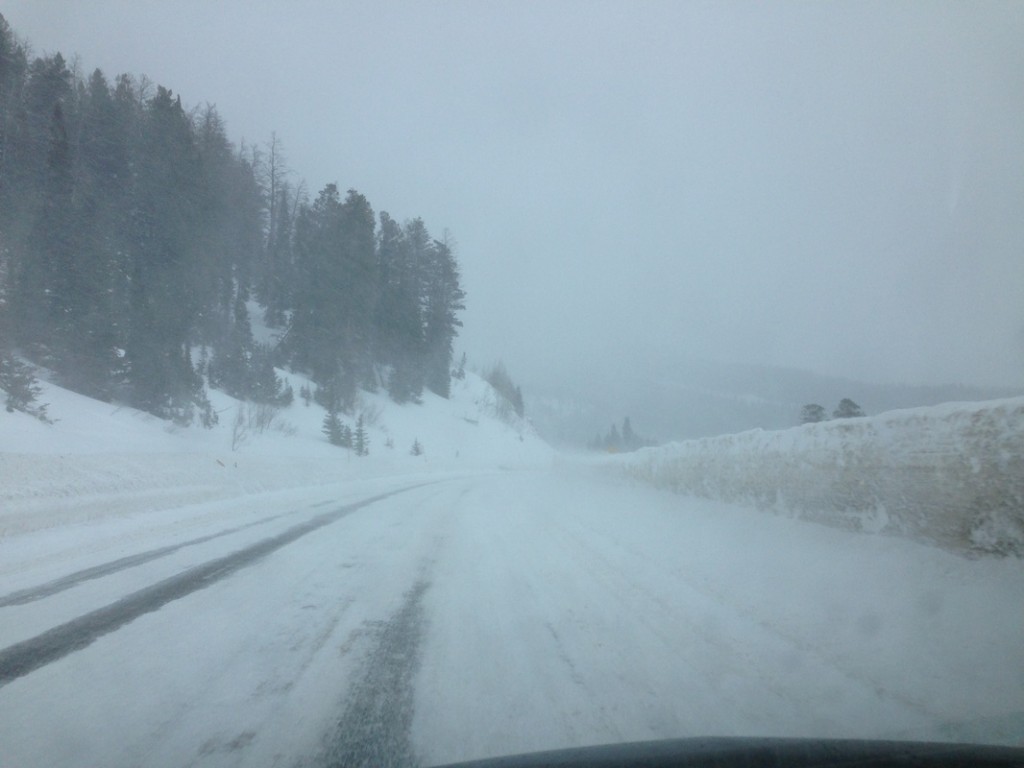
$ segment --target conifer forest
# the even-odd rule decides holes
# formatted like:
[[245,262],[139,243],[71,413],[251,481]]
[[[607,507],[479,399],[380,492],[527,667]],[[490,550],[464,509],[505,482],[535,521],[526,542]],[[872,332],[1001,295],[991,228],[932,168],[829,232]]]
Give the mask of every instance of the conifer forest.
[[[309,374],[317,384],[316,398],[331,411],[347,410],[359,388],[385,389],[396,402],[417,401],[425,387],[444,397],[449,394],[453,349],[465,298],[451,236],[434,237],[420,218],[400,221],[374,208],[362,193],[330,183],[313,195],[288,172],[283,140],[274,134],[262,145],[233,144],[223,118],[213,105],[190,107],[181,95],[142,76],[81,72],[60,54],[34,56],[0,15],[0,358],[8,369],[27,361],[46,368],[61,385],[95,398],[124,403],[182,424],[216,422],[205,391],[209,385],[254,402],[283,403],[294,396],[274,370],[282,365]],[[250,319],[258,311],[276,343],[255,340]]]

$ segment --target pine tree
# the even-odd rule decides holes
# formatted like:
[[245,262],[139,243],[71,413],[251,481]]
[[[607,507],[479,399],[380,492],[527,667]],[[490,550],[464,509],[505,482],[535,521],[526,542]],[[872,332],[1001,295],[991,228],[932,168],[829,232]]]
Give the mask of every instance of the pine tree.
[[333,410],[328,410],[323,421],[322,430],[330,443],[337,446],[344,446],[344,437],[343,426],[337,412]]
[[16,410],[35,415],[43,421],[48,421],[46,414],[46,405],[35,405],[37,399],[42,390],[38,384],[32,368],[18,359],[11,352],[4,352],[0,359],[0,388],[6,393],[5,402],[6,411],[12,413]]
[[828,418],[825,408],[818,404],[814,403],[810,403],[803,406],[800,413],[800,424],[815,423],[824,421]]
[[630,419],[628,416],[624,418],[621,432],[622,444],[626,450],[632,450],[636,447],[636,436],[633,431]]
[[200,210],[198,159],[190,123],[179,99],[161,86],[146,106],[134,196],[135,200],[129,246],[131,255],[131,283],[125,351],[131,403],[158,415],[187,421],[194,397],[193,371],[186,361],[189,332],[199,306],[199,297],[190,287],[189,275],[196,274],[197,246],[193,231],[204,218]]
[[6,20],[0,15],[0,230],[7,230],[16,219],[19,186],[15,182],[16,171],[17,121],[25,77],[28,67],[26,51],[18,41]]
[[849,398],[843,398],[838,405],[833,414],[833,418],[845,418],[864,417],[865,414],[861,407]]
[[124,104],[116,100],[102,71],[96,69],[85,86],[80,85],[78,130],[75,143],[73,207],[74,227],[73,301],[68,308],[68,330],[63,335],[56,367],[61,383],[69,388],[103,400],[111,398],[121,369],[117,351],[124,325],[123,310],[119,299],[125,295],[126,268],[123,236],[127,227],[129,185],[129,125],[131,117]]
[[435,240],[428,252],[429,257],[425,277],[424,342],[426,385],[441,397],[448,398],[450,394],[451,364],[453,352],[453,342],[462,323],[456,312],[465,308],[464,302],[465,294],[460,285],[458,266],[450,244],[447,240],[441,241]]
[[605,448],[611,452],[619,452],[622,448],[622,439],[616,424],[613,423],[605,440]]
[[338,377],[346,386],[367,381],[371,366],[370,343],[372,339],[373,309],[375,290],[375,245],[373,212],[365,198],[352,189],[342,203],[336,185],[330,183],[321,192],[313,206],[302,210],[296,223],[295,249],[298,284],[294,313],[286,341],[287,352],[294,365],[310,372],[319,383]]
[[369,439],[364,424],[364,420],[361,413],[357,419],[356,426],[353,438],[353,444],[356,454],[360,456],[368,455],[369,451]]
[[387,383],[388,394],[396,403],[419,402],[423,387],[423,337],[419,258],[430,239],[420,220],[410,223],[403,231],[387,213],[381,212],[377,254],[377,274],[378,278],[376,316],[376,343],[378,359],[391,368]]
[[410,451],[410,455],[415,456],[419,456],[423,454],[423,448],[418,439],[415,439]]
[[279,327],[285,324],[286,312],[290,307],[292,267],[291,236],[294,213],[293,193],[287,180],[289,173],[282,140],[273,132],[265,147],[265,160],[260,164],[259,181],[268,206],[266,233],[262,262],[258,270],[256,292],[265,309],[264,319],[270,327]]
[[240,295],[236,298],[230,326],[217,347],[214,355],[210,362],[208,373],[211,386],[220,388],[237,399],[249,399],[253,393],[253,376],[250,371],[250,359],[252,355],[254,344],[248,313],[245,303]]
[[285,325],[287,311],[294,305],[295,271],[292,237],[296,205],[296,198],[288,184],[282,182],[270,214],[273,224],[268,233],[264,259],[260,273],[257,295],[265,308],[264,320],[271,328]]
[[279,406],[288,406],[294,401],[294,393],[292,387],[277,376],[275,369],[273,351],[267,344],[255,344],[249,357],[249,387],[250,397],[254,402],[267,403]]
[[[18,269],[15,274],[13,315],[17,322],[17,337],[21,343],[30,347],[41,345],[51,354],[59,351],[53,347],[67,338],[68,332],[74,327],[70,313],[74,298],[76,265],[72,259],[76,249],[72,211],[73,173],[71,155],[63,109],[59,101],[53,106],[48,129],[47,151],[40,193],[40,204]],[[53,357],[46,361],[53,365]]]
[[6,107],[9,111],[4,120],[7,124],[4,140],[3,177],[0,182],[5,193],[4,222],[13,226],[20,235],[24,234],[23,225],[33,223],[47,174],[47,163],[51,148],[51,129],[55,107],[60,104],[63,110],[69,105],[72,95],[72,77],[61,54],[36,59],[26,65],[24,50],[6,35],[2,35],[5,52],[2,62],[8,71],[0,74],[0,78],[11,77],[4,86],[6,91]]

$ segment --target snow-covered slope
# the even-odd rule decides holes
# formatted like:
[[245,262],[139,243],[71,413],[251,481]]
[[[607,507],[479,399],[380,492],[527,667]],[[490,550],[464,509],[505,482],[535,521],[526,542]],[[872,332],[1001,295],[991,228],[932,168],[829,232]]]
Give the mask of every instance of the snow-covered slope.
[[894,532],[919,537],[954,549],[1024,554],[1024,397],[973,403],[958,403],[888,412],[875,417],[831,421],[778,431],[755,431],[677,443],[614,459],[629,475],[677,492],[751,505],[858,530]]
[[[464,380],[454,380],[449,401],[425,391],[422,404],[395,405],[384,393],[361,393],[353,415],[342,417],[351,427],[362,412],[369,437],[369,456],[362,457],[328,443],[321,430],[325,411],[315,403],[306,406],[301,398],[277,412],[262,431],[255,426],[253,408],[214,390],[209,394],[220,421],[214,428],[180,427],[133,409],[92,400],[42,381],[41,399],[55,423],[48,425],[24,413],[0,413],[0,536],[64,523],[277,489],[386,475],[463,471],[549,464],[553,452],[525,420],[497,418],[496,392],[477,375],[468,372]],[[310,382],[298,375],[279,371],[297,391]],[[423,453],[414,457],[409,451],[417,440]],[[240,411],[244,426],[235,426]]]

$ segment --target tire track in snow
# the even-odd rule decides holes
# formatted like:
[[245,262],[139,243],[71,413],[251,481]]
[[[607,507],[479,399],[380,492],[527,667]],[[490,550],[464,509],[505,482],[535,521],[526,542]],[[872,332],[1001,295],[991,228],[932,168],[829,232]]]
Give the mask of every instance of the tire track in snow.
[[18,643],[0,651],[0,687],[78,650],[84,649],[97,639],[116,630],[144,614],[156,611],[168,603],[210,586],[292,542],[368,505],[431,483],[420,483],[397,490],[377,495],[320,515],[280,533],[225,556],[212,560],[135,592],[109,605],[86,614],[56,627],[28,640]]
[[69,589],[80,583],[99,578],[167,556],[187,547],[203,543],[278,519],[292,513],[283,513],[263,518],[259,520],[175,544],[120,558],[103,564],[80,570],[37,586],[16,591],[0,598],[0,608],[33,602]]
[[402,608],[379,627],[377,644],[367,660],[363,676],[355,684],[320,765],[331,768],[413,768],[419,765],[411,745],[411,729],[415,706],[413,682],[419,665],[421,640],[424,633],[422,597],[430,585],[421,579],[406,595]]

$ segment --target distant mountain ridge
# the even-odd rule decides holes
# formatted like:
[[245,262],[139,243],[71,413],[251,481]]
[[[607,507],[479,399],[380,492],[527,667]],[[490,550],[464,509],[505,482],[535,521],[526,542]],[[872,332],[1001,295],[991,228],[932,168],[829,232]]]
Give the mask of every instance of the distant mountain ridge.
[[870,415],[896,409],[934,405],[945,402],[985,400],[1024,394],[1024,389],[954,385],[910,385],[863,382],[783,367],[681,359],[663,359],[647,364],[612,364],[572,376],[573,385],[535,380],[527,380],[527,411],[541,435],[554,444],[581,447],[613,423],[629,415],[636,429],[660,441],[706,437],[757,428],[778,429],[798,425],[800,409],[806,403],[819,403],[830,414],[842,398],[851,398]]

